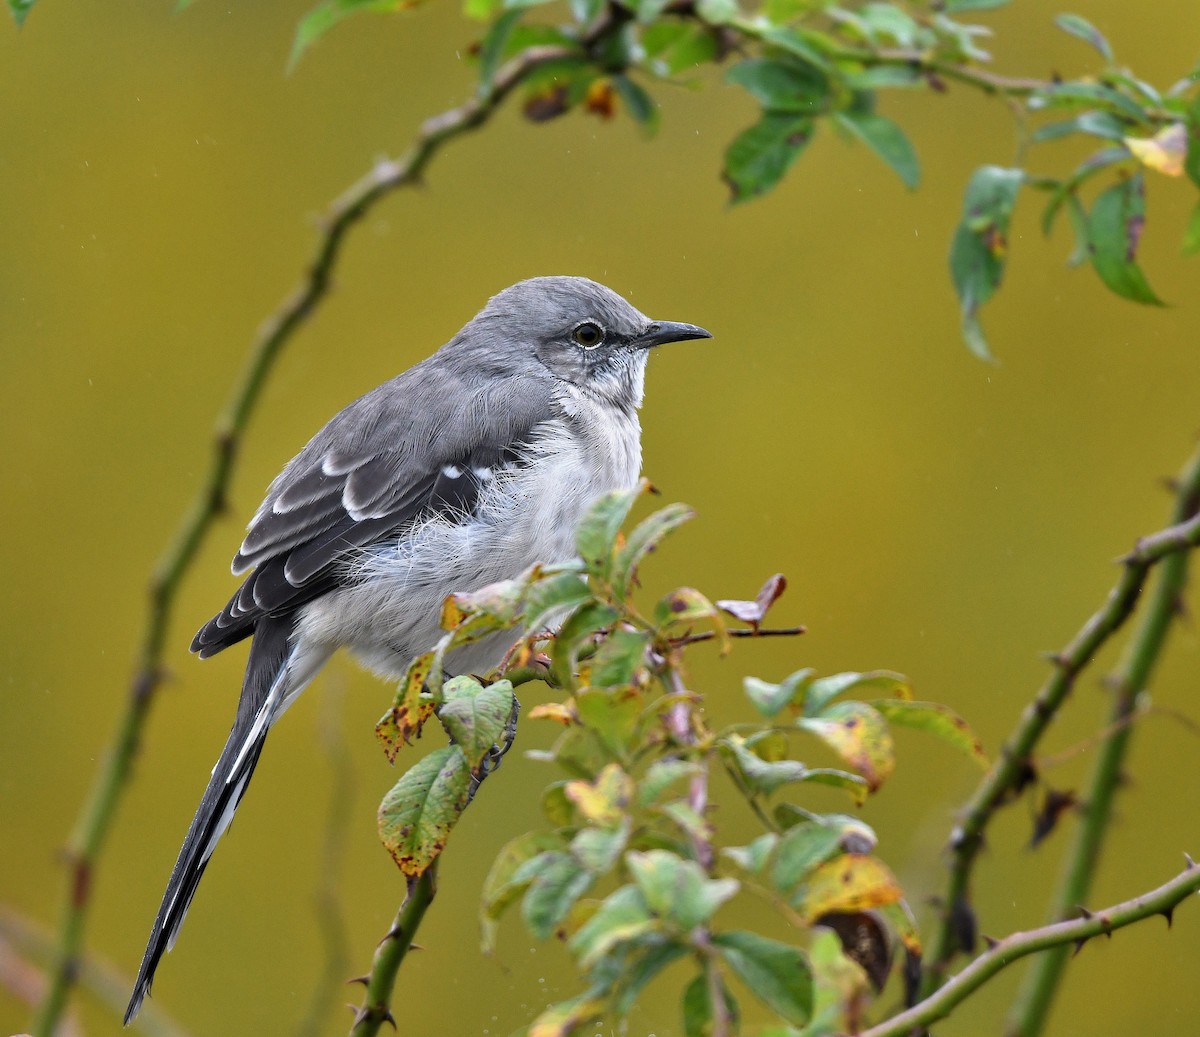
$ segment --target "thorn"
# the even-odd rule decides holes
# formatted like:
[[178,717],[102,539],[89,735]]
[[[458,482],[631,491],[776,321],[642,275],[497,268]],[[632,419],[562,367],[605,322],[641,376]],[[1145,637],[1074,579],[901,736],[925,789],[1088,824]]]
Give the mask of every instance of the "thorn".
[[390,1010],[391,1009],[385,1009],[381,1020],[391,1025],[394,1032],[398,1029],[396,1022]]
[[381,946],[387,942],[394,939],[400,939],[403,935],[403,930],[399,927],[393,927],[377,942],[377,947]]
[[1080,952],[1087,941],[1091,937],[1085,937],[1076,941],[1072,955],[1073,958]]
[[1001,941],[986,934],[981,934],[981,937],[985,943],[989,951],[994,949],[999,945]]
[[1165,919],[1169,930],[1172,927],[1174,907],[1162,910],[1161,914]]
[[424,946],[414,942],[409,944],[409,950],[414,951],[421,951],[425,950]]
[[1096,916],[1082,905],[1077,905],[1076,908],[1082,918],[1090,920]]
[[[362,984],[365,988],[369,982],[369,975],[360,975],[362,976],[353,977],[347,980],[346,981],[346,985],[356,984],[357,983]],[[354,1007],[353,1005],[348,1007]]]
[[1184,855],[1188,870],[1194,869],[1198,866],[1196,861],[1189,854],[1185,852]]

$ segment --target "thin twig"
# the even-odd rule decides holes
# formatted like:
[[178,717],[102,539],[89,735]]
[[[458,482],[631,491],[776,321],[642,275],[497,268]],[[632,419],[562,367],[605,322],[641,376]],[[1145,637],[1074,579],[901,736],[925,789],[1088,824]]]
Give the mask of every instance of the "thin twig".
[[1072,946],[1077,950],[1087,940],[1100,934],[1109,935],[1114,931],[1153,915],[1163,915],[1170,922],[1175,907],[1200,889],[1200,867],[1190,861],[1186,870],[1159,888],[1136,898],[1095,913],[1087,912],[1082,917],[1011,935],[993,945],[935,992],[911,1008],[861,1033],[858,1037],[906,1037],[949,1015],[953,1009],[992,977],[1014,961],[1034,952],[1055,948],[1068,952]]
[[[1200,521],[1185,520],[1139,541],[1137,547],[1122,560],[1122,574],[1103,606],[1086,623],[1063,650],[1051,658],[1055,668],[1031,704],[1025,710],[991,770],[985,776],[966,805],[950,839],[951,866],[942,919],[932,942],[922,984],[922,996],[928,996],[939,984],[953,955],[960,949],[954,923],[959,905],[966,905],[972,866],[983,845],[983,833],[994,812],[1010,798],[1027,772],[1034,749],[1067,698],[1077,678],[1106,641],[1121,627],[1134,609],[1152,566],[1167,558],[1183,559],[1184,552],[1200,543]],[[1188,465],[1195,478],[1200,478],[1200,454]]]
[[798,636],[807,632],[807,628],[801,624],[793,627],[781,628],[762,628],[726,630],[720,634],[716,631],[705,631],[671,639],[669,643],[672,648],[678,648],[697,643],[713,640],[719,637],[746,638],[783,637]]
[[407,153],[400,159],[382,161],[332,203],[323,221],[316,252],[304,280],[263,325],[225,412],[217,424],[211,463],[202,487],[152,578],[141,650],[125,710],[66,850],[70,868],[67,899],[61,914],[57,960],[35,1027],[36,1034],[49,1035],[63,1012],[77,970],[94,869],[129,774],[156,691],[163,679],[163,644],[179,588],[204,539],[225,506],[226,495],[241,439],[269,374],[282,349],[328,293],[332,274],[347,232],[380,200],[395,189],[416,184],[443,144],[482,125],[518,84],[543,65],[585,51],[612,29],[613,19],[603,14],[575,46],[541,46],[528,49],[498,69],[489,87],[464,103],[425,122]]
[[[1179,615],[1189,559],[1185,549],[1195,545],[1200,521],[1200,449],[1180,476],[1172,527],[1140,542],[1130,557],[1140,560],[1165,558],[1152,595],[1112,679],[1108,683],[1114,694],[1107,725],[1115,730],[1099,751],[1089,783],[1083,793],[1082,817],[1075,834],[1049,914],[1050,919],[1064,918],[1077,904],[1087,902],[1133,731],[1130,723],[1160,655],[1173,620]],[[1033,1037],[1042,1032],[1068,960],[1067,948],[1059,948],[1040,958],[1029,971],[1011,1011],[1005,1033],[1018,1037]]]

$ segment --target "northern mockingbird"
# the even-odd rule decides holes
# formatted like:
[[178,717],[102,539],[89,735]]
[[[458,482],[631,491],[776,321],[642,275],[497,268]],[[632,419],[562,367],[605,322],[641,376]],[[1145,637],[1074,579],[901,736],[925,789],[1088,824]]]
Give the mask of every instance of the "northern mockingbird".
[[[234,575],[249,574],[224,609],[200,629],[190,648],[204,658],[252,636],[236,718],[183,844],[158,912],[125,1017],[128,1024],[149,991],[160,956],[172,947],[208,860],[241,800],[270,729],[336,649],[346,646],[367,668],[390,680],[403,676],[412,657],[436,642],[445,596],[514,577],[533,563],[571,559],[576,522],[599,494],[635,484],[641,464],[639,409],[649,348],[670,342],[711,336],[692,324],[653,321],[607,287],[577,277],[540,277],[521,282],[495,295],[478,315],[433,355],[344,408],[321,430],[272,482],[231,565]],[[502,632],[451,655],[450,670],[481,672],[498,662],[514,635]]]

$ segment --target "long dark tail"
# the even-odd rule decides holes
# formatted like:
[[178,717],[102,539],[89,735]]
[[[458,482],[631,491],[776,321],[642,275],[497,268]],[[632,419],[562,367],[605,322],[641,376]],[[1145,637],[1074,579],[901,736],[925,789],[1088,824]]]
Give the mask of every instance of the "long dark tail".
[[161,956],[172,948],[187,911],[215,845],[229,825],[250,780],[272,722],[277,718],[288,692],[289,639],[292,629],[291,617],[261,620],[252,642],[235,722],[186,836],[171,875],[145,951],[124,1020],[126,1025],[132,1020],[149,991]]

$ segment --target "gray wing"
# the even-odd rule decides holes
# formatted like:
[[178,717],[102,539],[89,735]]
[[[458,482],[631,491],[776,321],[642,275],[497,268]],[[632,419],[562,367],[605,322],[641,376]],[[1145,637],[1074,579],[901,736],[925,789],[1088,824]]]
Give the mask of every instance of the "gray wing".
[[190,648],[206,658],[251,635],[262,618],[285,614],[343,584],[348,577],[339,562],[351,552],[401,532],[406,526],[433,513],[473,513],[482,485],[499,469],[523,463],[525,446],[538,423],[550,416],[549,386],[539,379],[524,376],[471,382],[434,356],[351,404],[332,419],[273,481],[231,566],[236,576],[253,569],[222,611],[200,629]]

